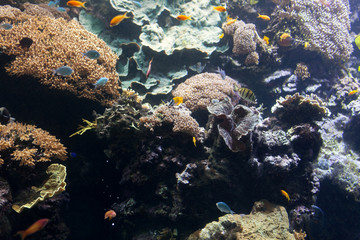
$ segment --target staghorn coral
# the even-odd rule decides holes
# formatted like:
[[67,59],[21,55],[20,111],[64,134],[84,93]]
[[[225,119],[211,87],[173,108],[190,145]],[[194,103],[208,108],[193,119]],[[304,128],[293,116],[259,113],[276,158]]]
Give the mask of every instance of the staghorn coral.
[[292,125],[303,123],[309,123],[318,120],[320,120],[327,115],[329,111],[324,105],[320,98],[313,94],[309,95],[303,96],[298,93],[293,94],[295,95],[287,95],[285,98],[281,97],[277,101],[277,103],[273,106],[271,110],[281,122],[286,123]]
[[145,117],[140,117],[140,123],[146,127],[152,130],[157,126],[161,126],[164,122],[173,124],[173,132],[179,132],[186,133],[194,137],[198,140],[202,140],[204,136],[204,128],[199,127],[199,125],[195,119],[190,115],[191,111],[182,105],[177,106],[173,106],[161,105],[155,111],[153,115]]
[[46,162],[55,159],[65,160],[67,157],[67,152],[65,147],[61,144],[59,140],[45,131],[32,125],[27,125],[13,122],[6,125],[0,125],[0,167],[4,164],[5,160],[10,159],[16,161],[20,161],[19,166],[28,166],[33,167],[38,162]]
[[291,28],[296,30],[296,32],[290,34],[295,36],[298,41],[305,41],[309,42],[309,46],[306,50],[316,51],[320,53],[328,59],[333,60],[344,61],[348,60],[353,50],[352,43],[351,45],[352,40],[349,33],[350,27],[350,18],[349,20],[350,9],[348,0],[337,0],[331,1],[331,6],[328,7],[320,1],[294,0],[288,0],[281,3],[272,15],[277,17],[273,22],[273,26],[269,26],[268,29],[274,28],[283,31],[282,27],[287,28],[290,22],[296,25]]
[[205,108],[210,105],[212,99],[222,100],[228,97],[232,98],[235,104],[237,101],[236,96],[233,90],[235,86],[240,87],[239,83],[227,76],[224,81],[219,74],[211,73],[202,73],[194,76],[188,79],[183,83],[179,84],[177,88],[172,91],[172,95],[176,97],[183,97],[184,102],[187,108],[193,112],[199,109],[207,109]]
[[[0,19],[13,24],[13,28],[10,30],[0,29],[0,44],[2,47],[1,51],[7,55],[14,56],[16,59],[6,66],[6,70],[12,75],[20,76],[25,75],[30,75],[39,79],[40,83],[56,89],[69,91],[79,97],[95,100],[107,105],[112,104],[119,95],[119,80],[115,69],[117,57],[106,44],[106,43],[87,31],[75,20],[68,21],[62,18],[55,19],[47,16],[32,16],[22,12],[15,8],[4,7],[0,7]],[[52,70],[65,65],[71,67],[74,71],[70,76],[64,77],[53,75]],[[92,49],[97,50],[101,55],[99,59],[93,60],[83,57],[82,53]],[[25,37],[31,38],[34,42],[29,49],[24,49],[19,46],[19,40]],[[93,89],[93,85],[100,77],[107,77],[109,80],[105,86],[97,89]]]

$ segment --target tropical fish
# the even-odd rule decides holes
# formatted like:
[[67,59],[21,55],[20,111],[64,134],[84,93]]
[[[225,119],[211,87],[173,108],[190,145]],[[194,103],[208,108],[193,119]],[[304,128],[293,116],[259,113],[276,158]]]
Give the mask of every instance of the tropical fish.
[[295,40],[295,39],[292,38],[290,34],[286,33],[284,33],[280,36],[280,40],[279,38],[278,43],[280,46],[287,47],[291,46]]
[[217,6],[212,8],[215,10],[221,12],[225,12],[226,10],[226,8],[222,6]]
[[356,46],[360,49],[360,34],[356,36],[355,41]]
[[127,12],[123,13],[125,14],[115,16],[110,22],[110,27],[113,27],[117,25],[125,19],[128,18],[130,18],[130,16],[127,16]]
[[231,19],[226,22],[226,25],[230,25],[236,22],[237,20],[237,18],[233,19]]
[[203,71],[206,66],[205,62],[203,65],[201,62],[197,62],[196,64],[189,66],[189,70],[190,69],[195,72],[200,73]]
[[360,72],[360,66],[358,66],[358,72]]
[[4,23],[0,25],[0,27],[6,30],[9,30],[13,28],[13,25],[8,23]]
[[219,73],[222,79],[225,80],[226,76],[226,74],[224,70],[222,70],[219,66],[218,69],[216,72]]
[[57,7],[56,9],[60,12],[66,12],[66,9],[63,7]]
[[238,89],[234,89],[238,91],[241,98],[247,101],[252,103],[256,103],[256,99],[255,95],[250,89],[246,88],[242,88]]
[[142,7],[141,3],[137,1],[133,0],[132,0],[133,4],[140,8]]
[[71,0],[72,1],[68,1],[67,4],[66,2],[67,6],[76,7],[84,7],[82,8],[86,9],[85,5],[86,1],[84,2],[77,1]]
[[103,77],[99,79],[98,79],[96,83],[94,84],[93,84],[95,88],[96,89],[100,87],[102,87],[108,82],[108,78],[104,77]]
[[221,211],[221,212],[234,214],[235,212],[230,209],[230,208],[226,203],[222,202],[220,202],[216,203],[217,208]]
[[196,147],[196,138],[194,136],[193,139],[192,138],[194,146]]
[[48,4],[49,7],[56,7],[57,3],[53,1],[50,1]]
[[356,89],[351,91],[347,94],[350,96],[355,94],[358,93],[358,89]]
[[260,1],[258,0],[250,0],[249,4],[252,5],[254,5],[258,3]]
[[70,67],[66,66],[61,66],[63,67],[59,67],[58,69],[53,70],[53,75],[57,74],[55,75],[66,76],[70,75],[74,72],[73,71]]
[[281,190],[281,193],[284,197],[285,195],[285,197],[289,202],[290,200],[290,198],[288,194],[285,190]]
[[21,236],[21,240],[23,240],[28,236],[37,232],[45,227],[49,221],[49,219],[45,218],[43,219],[41,219],[32,224],[32,225],[25,230],[21,231],[18,231],[17,234]]
[[269,37],[265,36],[264,35],[263,39],[268,46],[269,44]]
[[68,153],[70,154],[70,157],[75,158],[77,157],[77,153],[73,152]]
[[152,58],[149,62],[148,69],[146,74],[146,78],[148,78],[151,72],[152,65],[153,57]]
[[192,16],[179,15],[175,18],[178,20],[183,21],[188,20],[192,20],[191,17]]
[[309,42],[305,42],[304,45],[304,49],[307,49],[309,46]]
[[183,103],[183,97],[174,97],[173,100],[175,105],[179,105]]
[[109,219],[110,220],[115,217],[116,217],[116,212],[113,210],[109,210],[105,213],[104,218],[105,219]]
[[224,36],[224,33],[222,33],[219,37],[221,40]]
[[100,53],[98,51],[94,50],[88,50],[87,52],[83,53],[83,56],[85,56],[91,59],[98,59],[100,57]]
[[258,17],[256,18],[260,18],[264,20],[269,21],[270,19],[270,17],[266,15],[264,15],[258,14]]

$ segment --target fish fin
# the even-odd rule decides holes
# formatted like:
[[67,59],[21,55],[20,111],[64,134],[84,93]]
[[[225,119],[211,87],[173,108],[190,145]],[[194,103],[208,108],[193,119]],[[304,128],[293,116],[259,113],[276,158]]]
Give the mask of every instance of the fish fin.
[[21,239],[22,240],[24,240],[27,235],[25,231],[19,231],[15,234],[18,235],[20,235]]
[[132,17],[127,15],[128,13],[127,11],[124,16],[124,18],[130,18]]
[[82,3],[81,6],[85,9],[87,9],[85,5],[86,1]]

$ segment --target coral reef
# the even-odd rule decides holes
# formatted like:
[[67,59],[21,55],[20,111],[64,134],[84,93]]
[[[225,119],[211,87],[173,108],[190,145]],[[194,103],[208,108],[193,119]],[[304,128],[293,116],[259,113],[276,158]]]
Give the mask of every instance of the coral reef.
[[[16,59],[6,66],[6,70],[12,75],[20,76],[23,75],[30,75],[39,79],[40,83],[44,84],[52,88],[69,91],[77,96],[94,100],[106,105],[113,103],[119,95],[119,80],[115,69],[117,57],[104,42],[91,33],[86,31],[76,20],[68,21],[62,18],[54,18],[46,16],[32,16],[22,12],[18,9],[3,5],[0,9],[0,19],[14,25],[11,30],[0,29],[0,43],[2,47],[1,51],[5,54],[10,56],[14,56]],[[65,65],[71,67],[74,71],[71,75],[65,77],[54,75],[51,71]],[[27,50],[19,46],[19,40],[25,37],[30,38],[35,42]],[[89,59],[83,56],[83,53],[89,50],[97,50],[100,54],[100,58],[96,60]],[[100,77],[106,77],[109,79],[106,85],[100,88],[94,89],[93,85]]]
[[307,65],[303,63],[299,63],[296,65],[296,69],[294,70],[294,74],[299,78],[301,78],[301,80],[304,80],[310,77],[310,73],[309,73]]
[[282,122],[287,124],[292,125],[303,123],[310,123],[317,120],[320,120],[327,115],[329,111],[324,105],[320,98],[313,94],[309,95],[303,96],[298,93],[293,94],[295,95],[288,95],[284,98],[280,97],[277,101],[277,103],[273,106],[271,110],[273,114],[275,114],[276,118]]
[[224,80],[221,78],[220,74],[210,73],[202,73],[191,77],[184,82],[178,85],[177,88],[172,91],[172,95],[176,97],[183,97],[183,100],[187,108],[193,112],[199,109],[206,109],[210,105],[212,100],[216,99],[220,101],[225,99],[226,97],[230,97],[235,105],[239,99],[234,92],[234,87],[240,87],[239,83],[227,76]]
[[33,167],[37,162],[46,162],[55,159],[65,160],[67,156],[66,148],[53,136],[52,136],[47,132],[32,125],[27,125],[13,122],[6,125],[0,125],[0,167],[4,164],[9,164],[6,160],[10,159],[14,161],[20,161],[18,166],[29,166]]
[[208,224],[202,229],[192,234],[188,238],[188,240],[201,240],[203,239],[212,240],[232,239],[237,240],[244,239],[270,240],[275,239],[292,240],[296,238],[288,231],[289,227],[288,216],[284,207],[272,204],[265,200],[254,203],[253,209],[249,215],[244,215],[234,214],[232,215],[228,214],[219,218],[219,221],[215,221]]

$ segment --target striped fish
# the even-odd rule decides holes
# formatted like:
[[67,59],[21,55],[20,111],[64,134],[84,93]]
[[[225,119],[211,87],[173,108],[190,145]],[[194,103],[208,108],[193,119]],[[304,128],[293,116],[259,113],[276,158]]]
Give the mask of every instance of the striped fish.
[[255,95],[250,89],[246,88],[241,88],[236,90],[238,91],[241,98],[247,101],[252,103],[256,103],[256,99]]

